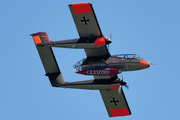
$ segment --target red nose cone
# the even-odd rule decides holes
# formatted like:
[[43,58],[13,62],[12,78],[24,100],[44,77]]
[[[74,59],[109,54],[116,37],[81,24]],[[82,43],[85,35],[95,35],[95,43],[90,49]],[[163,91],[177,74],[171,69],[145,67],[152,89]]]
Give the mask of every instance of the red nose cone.
[[140,65],[148,65],[149,66],[150,65],[149,62],[145,61],[146,60],[141,60],[140,63]]

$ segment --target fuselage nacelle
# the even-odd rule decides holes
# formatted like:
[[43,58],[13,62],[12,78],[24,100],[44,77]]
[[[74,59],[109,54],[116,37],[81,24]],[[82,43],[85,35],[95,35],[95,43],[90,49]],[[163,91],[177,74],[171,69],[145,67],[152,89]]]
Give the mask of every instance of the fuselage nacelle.
[[106,75],[106,74],[110,75],[114,74],[118,74],[124,71],[131,71],[145,69],[151,66],[149,62],[144,60],[141,58],[136,54],[119,54],[117,55],[113,55],[107,58],[108,59],[96,58],[86,58],[79,61],[74,65],[74,69],[76,70],[76,73],[87,75]]

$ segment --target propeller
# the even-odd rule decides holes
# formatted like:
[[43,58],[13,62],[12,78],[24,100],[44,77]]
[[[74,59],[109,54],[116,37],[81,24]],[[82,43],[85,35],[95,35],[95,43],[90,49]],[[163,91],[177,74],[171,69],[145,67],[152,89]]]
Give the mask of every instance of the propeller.
[[150,63],[150,65],[157,65],[154,63]]
[[113,36],[113,34],[112,31],[108,39],[110,42]]
[[120,85],[118,89],[118,93],[121,94],[122,90],[122,86]]
[[119,94],[121,94],[122,90],[122,86],[125,86],[128,90],[129,88],[129,87],[126,82],[123,81],[123,75],[122,78],[120,81],[120,85],[118,89]]
[[145,69],[149,70],[151,65],[157,65],[154,63],[149,63],[148,68]]
[[113,41],[111,41],[113,34],[112,32],[109,37],[106,41],[107,47],[108,45],[108,51],[109,49],[109,44]]

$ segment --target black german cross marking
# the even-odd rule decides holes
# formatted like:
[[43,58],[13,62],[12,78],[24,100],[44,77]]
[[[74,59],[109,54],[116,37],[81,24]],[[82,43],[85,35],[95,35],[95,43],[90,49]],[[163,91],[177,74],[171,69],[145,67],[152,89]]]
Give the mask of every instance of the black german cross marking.
[[89,23],[89,19],[87,19],[84,17],[83,16],[83,20],[80,21],[85,23],[85,24],[86,26],[88,21]]
[[116,101],[117,102],[119,102],[119,100],[115,100],[115,98],[112,98],[113,100],[109,102],[114,103],[114,105],[117,105]]

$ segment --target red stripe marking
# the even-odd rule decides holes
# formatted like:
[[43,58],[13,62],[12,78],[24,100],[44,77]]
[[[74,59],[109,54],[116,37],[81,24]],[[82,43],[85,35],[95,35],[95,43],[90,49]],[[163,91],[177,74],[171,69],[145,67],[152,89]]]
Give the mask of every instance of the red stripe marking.
[[113,58],[111,62],[113,62],[115,58]]
[[111,76],[112,75],[119,74],[119,70],[114,68],[110,68],[109,72]]
[[111,87],[111,90],[118,89],[120,85],[116,86]]
[[75,14],[89,13],[93,12],[92,11],[90,4],[91,3],[79,3],[77,4],[72,4],[73,9]]
[[88,71],[86,70],[81,71],[75,72],[77,73],[87,75],[88,73]]
[[121,116],[125,116],[130,115],[129,110],[128,112],[128,108],[114,108],[116,109],[112,108],[114,109],[110,109],[110,111],[112,115],[112,117]]

